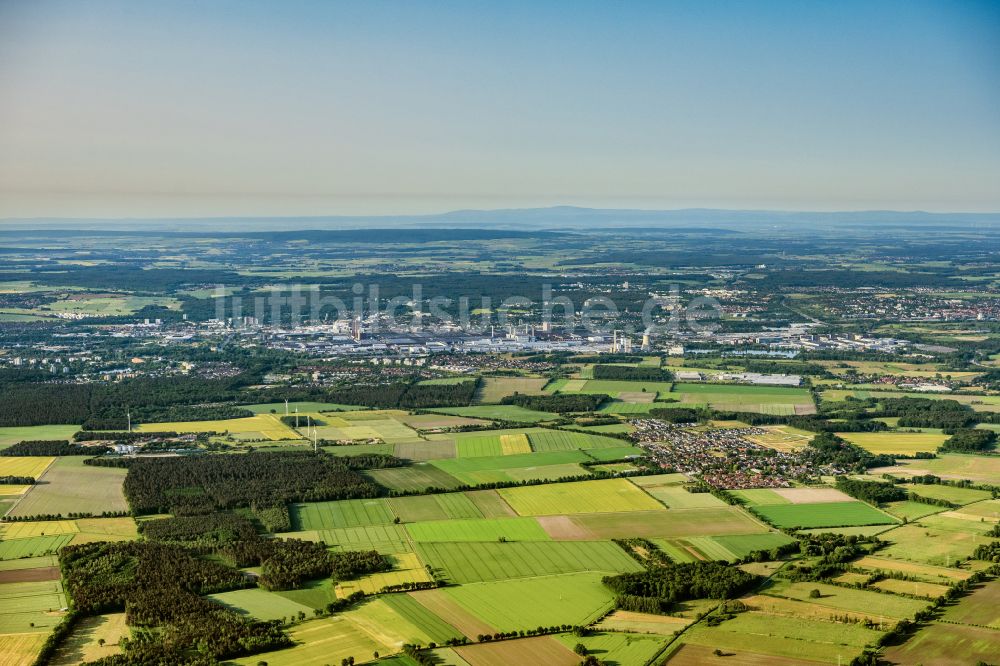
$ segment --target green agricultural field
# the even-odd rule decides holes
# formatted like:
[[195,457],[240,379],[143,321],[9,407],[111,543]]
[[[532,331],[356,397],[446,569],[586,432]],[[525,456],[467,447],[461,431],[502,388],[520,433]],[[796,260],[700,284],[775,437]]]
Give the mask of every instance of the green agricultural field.
[[168,432],[187,433],[208,432],[229,433],[238,439],[272,440],[273,441],[302,439],[302,435],[282,423],[277,416],[269,414],[260,414],[251,417],[217,420],[155,423],[143,423],[133,429],[138,432]]
[[993,496],[988,491],[934,484],[911,484],[904,487],[909,491],[919,496],[934,499],[939,499],[962,505],[989,499]]
[[58,458],[45,472],[39,480],[12,510],[11,515],[20,517],[40,515],[66,515],[73,512],[100,514],[104,512],[128,511],[122,488],[126,473],[126,469],[90,466],[82,464],[87,456],[67,456]]
[[254,666],[264,662],[271,666],[323,666],[329,664],[339,663],[350,656],[367,658],[377,651],[383,654],[390,654],[395,651],[393,647],[381,642],[376,642],[372,635],[360,629],[348,614],[339,614],[332,617],[309,621],[296,625],[289,630],[290,637],[295,643],[294,647],[233,660],[233,663],[243,666]]
[[615,400],[604,402],[598,410],[600,413],[621,415],[626,416],[647,414],[653,409],[668,407],[673,403],[632,403]]
[[888,513],[898,518],[904,518],[908,521],[912,521],[928,515],[945,511],[945,507],[931,505],[921,502],[905,501],[887,503],[883,508]]
[[636,536],[655,538],[765,533],[770,529],[737,507],[726,506],[716,508],[686,509],[616,513],[593,513],[567,516],[570,522],[576,529],[576,534],[571,530],[556,538],[582,539],[595,538],[625,538]]
[[336,582],[329,578],[325,578],[305,582],[299,589],[276,591],[276,594],[295,603],[314,609],[324,609],[332,602],[336,601],[335,586]]
[[756,551],[769,551],[777,547],[786,545],[795,542],[793,538],[779,532],[742,535],[723,535],[700,537],[687,537],[685,541],[709,559],[736,561]]
[[675,509],[714,508],[727,506],[724,502],[708,492],[694,493],[689,492],[679,485],[669,485],[661,486],[646,487],[645,491],[665,504],[668,508]]
[[890,544],[879,552],[879,556],[892,559],[947,567],[970,555],[976,547],[988,540],[982,535],[991,524],[972,520],[942,517],[944,514],[935,514],[885,532],[879,537]]
[[517,516],[514,511],[500,496],[495,490],[479,490],[477,491],[466,491],[465,494],[477,507],[481,512],[485,518],[510,517]]
[[[288,402],[288,414],[293,414],[297,408],[300,414],[310,413],[314,414],[327,411],[335,412],[364,410],[369,409],[365,407],[322,402]],[[246,409],[256,414],[266,414],[273,413],[280,416],[285,414],[285,402],[269,403],[246,405],[241,405],[241,409]]]
[[915,433],[905,432],[865,432],[863,433],[836,433],[842,438],[875,454],[883,454],[913,456],[921,452],[934,453],[948,439],[949,435],[920,432]]
[[885,651],[885,658],[894,664],[923,664],[927,666],[950,666],[955,663],[955,656],[959,654],[967,658],[967,663],[987,663],[996,658],[997,646],[1000,641],[1000,631],[989,628],[939,622],[930,622],[922,627],[904,643],[888,647]]
[[[454,455],[446,457],[459,457],[463,458],[478,457],[489,457],[530,453],[531,449],[528,436],[540,429],[532,428],[523,429],[508,429],[459,433],[451,433],[439,435],[430,435],[429,439],[433,442],[448,440],[453,441]],[[436,458],[443,458],[447,456],[436,456]]]
[[756,506],[764,506],[790,504],[790,500],[782,496],[770,489],[747,489],[729,491],[734,495],[745,500],[749,505]]
[[400,525],[389,524],[360,527],[355,527],[315,530],[303,532],[292,532],[276,535],[283,538],[290,538],[314,541],[321,541],[336,550],[350,551],[355,550],[376,550],[384,554],[390,554],[410,552],[411,548],[405,528]]
[[15,582],[0,584],[0,634],[29,633],[48,630],[58,624],[61,616],[54,613],[67,605],[61,583],[57,580],[40,582]]
[[[567,386],[560,392],[571,393],[598,394],[606,394],[614,398],[619,397],[621,393],[634,394],[664,395],[670,392],[673,385],[669,382],[643,381],[588,379],[581,388],[571,391]],[[639,400],[634,402],[645,402]]]
[[689,477],[681,473],[664,473],[666,474],[647,475],[636,477],[630,481],[641,488],[648,488],[661,486],[680,485],[692,481]]
[[[763,590],[763,594],[797,600],[833,609],[862,613],[872,616],[880,616],[890,620],[911,619],[915,613],[927,607],[926,601],[917,599],[859,589],[826,584],[814,581],[791,582],[786,580],[778,580]],[[814,599],[811,595],[813,590],[819,590],[821,596]]]
[[330,446],[320,446],[322,450],[335,456],[349,456],[376,453],[374,454],[393,455],[395,452],[392,444],[384,443],[378,443],[376,444],[354,444]]
[[619,439],[593,434],[555,430],[541,430],[532,432],[529,436],[532,449],[537,452],[577,450],[611,448],[620,448],[629,444]]
[[815,410],[809,390],[796,388],[726,384],[675,384],[670,397],[679,398],[682,406],[705,405],[721,411],[748,411],[780,415],[789,415],[799,413],[811,413]]
[[453,385],[460,384],[471,381],[473,381],[477,378],[468,376],[454,376],[452,377],[441,377],[422,380],[417,383],[420,385]]
[[646,452],[642,448],[634,446],[620,446],[611,448],[589,449],[583,450],[586,454],[595,460],[600,461],[609,460],[607,461],[621,460],[627,458],[646,456]]
[[443,470],[428,463],[418,463],[405,467],[399,467],[368,470],[364,473],[377,483],[392,490],[403,491],[423,491],[429,488],[452,489],[462,485],[460,481]]
[[591,632],[587,636],[579,637],[569,634],[560,634],[555,638],[569,649],[573,649],[576,645],[582,643],[591,654],[599,655],[603,661],[613,664],[634,664],[639,665],[648,663],[667,643],[667,637],[644,634],[636,634],[620,632]]
[[73,538],[74,534],[61,534],[50,536],[41,536],[0,542],[0,560],[8,560],[41,556],[55,553],[63,546],[68,544]]
[[263,620],[276,620],[284,618],[295,618],[300,612],[311,618],[314,612],[312,607],[297,603],[278,594],[257,588],[251,588],[210,595],[207,598],[241,614],[248,615]]
[[476,505],[464,493],[448,493],[442,494],[422,495],[392,498],[387,500],[389,508],[393,514],[405,523],[439,520],[460,519],[481,519],[482,515]]
[[[805,654],[811,661],[830,664],[845,664],[860,653],[865,645],[872,644],[880,638],[882,633],[859,624],[844,624],[797,617],[779,616],[755,612],[745,612],[714,627],[701,623],[685,632],[682,639],[684,644],[698,645],[731,653],[747,652],[793,659],[793,664],[804,663],[797,661]],[[784,662],[780,659],[746,661],[752,664],[774,664],[781,666]],[[682,662],[695,665],[699,661]]]
[[622,512],[664,510],[661,504],[625,479],[608,479],[503,489],[498,492],[519,515],[539,515]]
[[506,518],[455,520],[440,520],[411,523],[405,527],[414,542],[493,542],[503,538],[510,542],[519,541],[547,541],[552,540],[535,518],[525,517],[510,517]]
[[532,410],[514,405],[479,405],[479,406],[444,408],[438,408],[433,411],[453,415],[494,420],[506,421],[514,423],[534,423],[551,420],[558,418],[557,414]]
[[587,572],[583,573],[464,585],[444,588],[445,592],[467,611],[499,631],[509,631],[562,624],[586,625],[604,615],[613,605],[613,595],[601,584],[602,573]]
[[614,462],[594,465],[590,468],[596,472],[602,472],[612,474],[622,473],[631,474],[639,472],[642,468],[638,467],[632,463],[628,462]]
[[369,499],[367,500],[347,500],[298,504],[290,504],[289,511],[292,525],[294,530],[319,530],[349,527],[358,527],[392,523],[394,516],[383,499]]
[[440,644],[454,638],[461,638],[462,634],[455,628],[439,617],[434,614],[410,596],[405,594],[395,594],[383,597],[383,601],[398,614],[411,624],[417,627],[433,641]]
[[459,584],[584,571],[625,572],[642,570],[642,566],[615,544],[606,541],[586,542],[523,542],[506,543],[494,542],[470,543],[418,543],[416,547],[422,561],[439,570],[451,581]]
[[[392,595],[386,595],[371,600],[367,600],[344,614],[354,623],[359,631],[371,634],[380,641],[395,648],[394,650],[386,650],[385,653],[393,652],[401,648],[403,644],[426,644],[432,641],[431,637],[417,624],[396,610],[397,604],[390,601]],[[416,615],[409,606],[398,605],[403,608],[417,621],[426,622],[425,617]]]
[[576,431],[594,434],[626,434],[634,431],[634,427],[627,423],[616,423],[618,424],[595,425],[590,426],[586,425],[571,425],[566,427]]
[[766,505],[753,507],[755,512],[779,528],[813,528],[892,524],[898,522],[893,517],[863,502],[855,501],[851,502],[836,502],[805,504]]
[[[553,471],[553,467],[570,466],[571,473],[560,476],[580,475],[588,473],[578,463],[593,461],[591,457],[580,451],[552,451],[554,452],[521,454],[514,455],[437,460],[430,463],[467,485],[478,485],[501,481],[513,481],[528,478],[554,478],[543,474]],[[563,468],[564,473],[568,468]]]
[[400,458],[416,462],[430,461],[439,459],[454,458],[457,452],[454,441],[446,440],[412,440],[414,441],[396,442],[388,453]]
[[990,456],[947,453],[931,459],[898,460],[896,466],[869,470],[869,474],[878,475],[885,473],[903,476],[931,474],[950,480],[968,479],[977,482],[1000,485],[1000,456]]
[[44,425],[42,426],[10,427],[0,427],[0,449],[5,449],[11,445],[22,441],[45,440],[71,440],[74,434],[80,430],[80,426],[72,425]]

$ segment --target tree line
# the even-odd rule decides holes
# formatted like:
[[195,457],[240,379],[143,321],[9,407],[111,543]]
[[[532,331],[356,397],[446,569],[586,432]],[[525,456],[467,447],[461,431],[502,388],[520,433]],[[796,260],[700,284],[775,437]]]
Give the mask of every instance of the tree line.
[[594,365],[593,370],[593,379],[632,381],[668,382],[673,380],[673,374],[669,371],[651,366],[600,365]]
[[892,483],[875,481],[864,481],[852,479],[845,476],[837,476],[835,483],[835,488],[856,499],[875,505],[879,505],[890,502],[906,500],[908,493],[903,489],[898,487]]
[[603,394],[563,394],[541,395],[528,395],[516,393],[501,400],[501,404],[510,404],[537,411],[561,413],[582,412],[594,411],[603,403],[610,400],[610,396]]
[[693,562],[689,563],[654,564],[645,571],[604,577],[602,582],[617,595],[616,605],[625,610],[659,613],[667,612],[675,603],[692,599],[731,599],[741,595],[759,582],[760,577],[746,572],[736,567],[716,562]]
[[111,450],[107,447],[101,446],[81,446],[65,440],[29,440],[16,443],[5,449],[0,451],[0,456],[29,457],[53,457],[87,455],[101,455]]

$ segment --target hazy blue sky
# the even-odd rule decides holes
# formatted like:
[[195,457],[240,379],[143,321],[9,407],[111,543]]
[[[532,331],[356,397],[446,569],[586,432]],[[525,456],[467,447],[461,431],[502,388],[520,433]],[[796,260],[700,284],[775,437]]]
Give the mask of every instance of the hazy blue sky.
[[460,208],[569,204],[617,207],[722,207],[726,208],[1000,210],[1000,2],[585,2],[331,2],[0,0],[0,216],[68,215],[72,216],[251,215],[426,212]]

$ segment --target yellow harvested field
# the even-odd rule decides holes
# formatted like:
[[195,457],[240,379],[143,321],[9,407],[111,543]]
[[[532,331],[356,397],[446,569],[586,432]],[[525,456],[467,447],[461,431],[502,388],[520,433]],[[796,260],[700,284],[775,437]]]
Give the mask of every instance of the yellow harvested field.
[[31,487],[26,485],[0,485],[0,496],[7,496],[12,497],[21,495],[28,491]]
[[951,567],[941,567],[937,566],[870,556],[866,556],[854,562],[852,566],[871,571],[876,570],[893,571],[933,579],[958,580],[965,580],[971,576],[973,572]]
[[416,553],[402,553],[389,556],[395,560],[393,570],[385,572],[367,575],[354,580],[338,583],[335,589],[338,598],[345,598],[359,590],[369,594],[378,593],[383,587],[402,584],[408,582],[429,582],[431,578]]
[[40,632],[36,633],[0,634],[0,666],[28,666],[34,663],[47,637],[47,633]]
[[503,455],[508,455],[526,453],[531,453],[532,451],[528,436],[522,433],[517,434],[501,435],[500,440]]
[[55,457],[0,457],[0,476],[24,476],[31,477],[36,479],[55,461]]
[[616,610],[600,621],[594,628],[601,631],[608,631],[670,635],[676,631],[682,629],[691,623],[692,619],[672,616],[650,614],[621,610]]
[[[119,643],[122,637],[128,637],[130,632],[126,624],[126,613],[120,612],[83,618],[76,625],[57,651],[50,663],[54,666],[69,666],[83,662],[89,662],[122,653]],[[104,644],[100,643],[103,638]]]
[[[816,434],[786,425],[778,426],[762,426],[767,432],[763,434],[746,435],[745,438],[757,444],[780,451],[788,452],[800,449],[808,445],[808,444]],[[734,426],[724,425],[716,425],[716,427],[746,427],[745,423]],[[726,422],[713,422],[714,425]]]
[[270,414],[260,414],[250,417],[220,420],[156,423],[148,423],[137,426],[135,430],[139,432],[176,432],[180,433],[209,432],[229,433],[235,436],[274,440],[299,439],[303,437],[281,422],[278,416]]
[[119,541],[137,539],[138,535],[136,523],[131,517],[117,517],[115,518],[99,518],[77,519],[76,523],[79,531],[70,543],[72,545],[97,541]]
[[763,595],[754,595],[740,599],[752,610],[763,612],[769,615],[824,620],[829,620],[832,614],[849,617],[853,622],[868,620],[875,622],[885,622],[885,615],[871,614],[860,611],[851,611],[840,609],[834,609],[830,607],[801,600]]
[[827,502],[847,502],[852,501],[852,498],[838,490],[831,488],[776,488],[771,491],[794,504],[824,503]]
[[230,662],[244,666],[251,666],[264,662],[273,666],[321,666],[338,663],[350,656],[366,658],[376,651],[384,655],[390,654],[398,649],[376,640],[369,633],[347,618],[349,614],[346,614],[304,622],[291,628],[288,633],[295,645],[287,649],[239,658]]
[[871,587],[894,593],[911,595],[930,599],[934,599],[943,595],[950,589],[948,585],[915,581],[911,581],[886,578],[873,584]]
[[9,540],[14,539],[77,533],[79,530],[76,521],[71,520],[55,521],[8,522],[0,523],[0,540]]
[[912,456],[920,452],[935,452],[950,436],[936,433],[884,432],[853,432],[851,433],[837,433],[838,436],[874,454],[891,454]]

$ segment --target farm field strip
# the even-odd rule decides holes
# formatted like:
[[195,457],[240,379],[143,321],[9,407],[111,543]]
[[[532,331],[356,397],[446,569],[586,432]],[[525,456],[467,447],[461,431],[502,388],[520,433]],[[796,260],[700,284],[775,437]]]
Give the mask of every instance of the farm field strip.
[[462,519],[482,518],[482,514],[473,502],[461,492],[425,495],[391,498],[386,501],[391,512],[401,521],[405,523],[433,520]]
[[580,450],[589,449],[616,448],[629,445],[629,443],[619,439],[596,434],[551,430],[543,430],[530,433],[529,437],[532,449],[537,452]]
[[661,504],[637,487],[622,479],[608,479],[504,489],[497,491],[519,515],[545,515],[585,513],[666,510]]
[[404,491],[423,491],[429,488],[452,489],[462,485],[460,481],[443,470],[428,463],[417,463],[411,466],[368,470],[363,472],[377,483],[393,490]]
[[[917,612],[927,607],[926,601],[913,599],[893,594],[886,594],[860,589],[831,585],[814,581],[792,582],[781,580],[763,589],[762,594],[783,597],[833,609],[857,612],[896,620],[910,618]],[[819,590],[821,596],[815,599],[810,596],[813,590]]]
[[613,605],[613,595],[601,584],[602,573],[596,572],[580,573],[479,583],[443,588],[441,589],[467,611],[498,631],[508,631],[563,624],[586,625],[604,615]]
[[[778,620],[778,616],[752,611],[743,613],[715,627],[704,625],[695,626],[685,632],[682,639],[685,646],[692,644],[727,651],[747,651],[797,660],[803,655],[808,655],[809,660],[833,664],[846,661],[860,653],[863,647],[879,639],[882,633],[857,624],[841,624],[833,622],[783,616]],[[783,664],[781,660],[760,662]]]
[[66,515],[72,513],[87,513],[100,514],[106,512],[128,511],[128,507],[122,490],[126,470],[122,469],[83,465],[84,456],[67,456],[58,458],[46,470],[39,480],[9,512],[11,516],[24,517],[40,515]]
[[59,548],[69,543],[73,538],[72,533],[53,536],[41,536],[0,542],[0,560],[10,560],[51,554],[57,552]]
[[445,520],[420,522],[408,524],[406,528],[414,542],[475,542],[498,541],[501,537],[509,541],[547,541],[552,540],[535,518],[525,517],[514,517],[510,518],[483,518],[467,520]]
[[785,504],[761,505],[754,507],[754,511],[779,528],[813,528],[894,524],[898,522],[895,518],[865,503],[858,501],[831,502],[808,504]]
[[550,666],[576,666],[580,661],[579,656],[554,638],[549,636],[539,636],[528,638],[456,647],[452,651],[469,666],[506,666],[510,664],[523,664],[532,663]]
[[298,504],[290,504],[289,511],[292,524],[294,530],[320,530],[345,527],[361,527],[380,524],[389,524],[393,522],[393,515],[385,501],[381,499],[370,499],[366,500],[346,500]]
[[343,581],[336,584],[335,591],[338,598],[345,598],[358,591],[371,595],[380,592],[383,588],[407,583],[428,582],[432,579],[421,560],[415,552],[393,554],[389,556],[393,561],[393,569],[389,571],[368,574],[355,579]]
[[912,456],[922,452],[927,453],[933,453],[948,439],[948,435],[932,433],[888,432],[848,432],[846,433],[837,433],[838,436],[874,454],[888,454]]
[[616,545],[607,541],[589,542],[541,542],[504,543],[492,542],[460,543],[419,543],[415,546],[422,560],[437,569],[441,569],[450,580],[459,584],[588,571],[623,572],[642,570],[642,566]]
[[[693,536],[711,536],[731,534],[741,535],[770,532],[770,528],[736,507],[725,506],[717,508],[687,509],[614,513],[572,514],[565,516],[581,533],[588,536],[575,538],[627,538],[635,536],[650,538],[671,538]],[[555,538],[574,538],[556,536]]]

